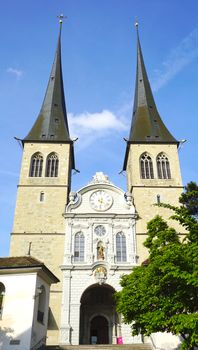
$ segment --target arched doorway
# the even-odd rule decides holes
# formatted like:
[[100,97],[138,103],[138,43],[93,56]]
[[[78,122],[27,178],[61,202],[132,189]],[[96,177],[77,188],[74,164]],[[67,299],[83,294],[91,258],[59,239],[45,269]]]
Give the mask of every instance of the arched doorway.
[[98,285],[93,285],[86,289],[81,298],[80,323],[80,344],[112,344],[117,336],[117,329],[118,319],[116,311],[115,300],[113,295],[115,291],[111,286],[105,284],[101,286],[97,284]]
[[109,344],[109,327],[107,319],[103,316],[96,316],[91,320],[90,327],[90,343],[93,344],[93,343],[100,344]]

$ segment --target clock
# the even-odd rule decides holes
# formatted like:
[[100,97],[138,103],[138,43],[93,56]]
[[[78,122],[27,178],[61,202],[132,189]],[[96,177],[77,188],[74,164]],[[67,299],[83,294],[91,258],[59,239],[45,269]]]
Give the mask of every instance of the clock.
[[101,237],[105,235],[106,234],[106,230],[104,226],[102,225],[97,225],[94,230],[94,232],[97,236]]
[[102,190],[98,190],[98,191],[92,193],[92,194],[90,197],[90,204],[93,209],[97,211],[104,211],[110,208],[113,202],[113,198],[106,192]]

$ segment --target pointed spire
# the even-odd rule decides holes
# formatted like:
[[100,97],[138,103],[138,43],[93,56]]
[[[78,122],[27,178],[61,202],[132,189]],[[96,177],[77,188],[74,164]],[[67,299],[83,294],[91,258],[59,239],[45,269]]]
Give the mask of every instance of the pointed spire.
[[140,43],[138,27],[138,22],[136,21],[135,25],[137,33],[137,58],[136,81],[133,114],[131,128],[129,138],[127,143],[127,147],[124,164],[124,170],[126,170],[129,148],[129,143],[149,143],[147,144],[156,143],[165,143],[178,144],[178,141],[174,138],[166,127],[161,118],[158,111],[155,103],[150,85],[147,74],[144,62]]
[[61,37],[62,21],[63,17],[62,14],[59,18],[60,27],[57,47],[54,60],[52,67],[50,76],[47,88],[44,99],[40,112],[35,123],[29,133],[24,139],[23,141],[48,142],[48,141],[53,142],[72,142],[69,135],[69,132],[64,93],[61,59]]
[[136,77],[135,96],[134,101],[133,116],[130,134],[129,139],[130,142],[143,142],[148,143],[152,142],[163,143],[177,143],[177,140],[173,137],[164,124],[159,114],[155,103],[145,67],[141,48],[138,30],[138,22],[135,23],[137,34],[137,66]]

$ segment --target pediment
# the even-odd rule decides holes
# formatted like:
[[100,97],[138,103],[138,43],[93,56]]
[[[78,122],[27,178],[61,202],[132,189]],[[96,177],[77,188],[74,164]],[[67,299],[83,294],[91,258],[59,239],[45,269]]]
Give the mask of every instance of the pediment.
[[110,182],[107,176],[102,173],[96,173],[96,174],[88,184],[88,185],[82,188],[76,192],[71,192],[69,198],[69,203],[66,209],[66,213],[83,214],[110,215],[114,214],[117,215],[135,214],[135,208],[133,204],[133,200],[130,193],[126,193],[120,188],[116,186]]

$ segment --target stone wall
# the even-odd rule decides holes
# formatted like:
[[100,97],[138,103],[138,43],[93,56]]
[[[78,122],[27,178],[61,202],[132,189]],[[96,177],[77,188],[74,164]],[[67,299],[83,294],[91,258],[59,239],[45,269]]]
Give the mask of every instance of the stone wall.
[[[153,204],[157,204],[157,196],[160,195],[160,202],[171,204],[176,206],[180,203],[178,200],[183,190],[180,169],[177,147],[175,144],[131,144],[130,147],[127,168],[128,189],[131,191],[134,201],[134,203],[138,216],[136,224],[137,253],[139,257],[139,263],[146,259],[148,254],[146,248],[142,245],[146,238],[147,226],[148,222],[157,215],[161,215],[172,226],[176,229],[179,234],[184,235],[185,231],[177,222],[169,219],[173,212],[167,209],[158,207]],[[164,152],[169,159],[171,175],[171,179],[157,179],[157,170],[156,159],[159,153]],[[142,179],[140,173],[140,157],[145,151],[151,156],[153,163],[154,179]]]
[[[60,314],[62,293],[62,275],[60,270],[60,266],[63,262],[64,248],[65,220],[62,214],[64,213],[70,189],[71,165],[71,150],[69,144],[43,143],[25,143],[22,162],[20,178],[18,188],[13,229],[11,237],[10,252],[10,256],[21,256],[26,255],[30,252],[31,255],[45,263],[48,268],[60,279],[60,283],[52,287],[50,301],[50,318],[48,340],[48,344],[57,344],[59,335]],[[58,177],[45,177],[45,168],[47,156],[54,151],[58,155],[59,161]],[[41,177],[29,177],[31,159],[32,155],[38,152],[43,154],[43,171]],[[40,192],[44,193],[44,200],[40,201]]]

